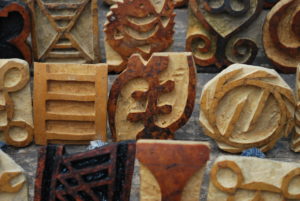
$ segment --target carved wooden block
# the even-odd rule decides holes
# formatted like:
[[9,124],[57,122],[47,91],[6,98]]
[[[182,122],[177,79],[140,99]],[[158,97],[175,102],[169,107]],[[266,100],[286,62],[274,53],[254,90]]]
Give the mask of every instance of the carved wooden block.
[[228,0],[223,1],[221,0],[212,1],[206,0],[190,0],[189,5],[189,25],[186,40],[186,50],[193,52],[195,63],[203,67],[215,65],[218,67],[227,66],[233,63],[251,63],[256,57],[260,43],[261,32],[257,31],[263,25],[264,14],[261,14],[263,4],[263,0],[232,1]]
[[300,64],[299,64],[297,69],[296,78],[296,87],[295,85],[296,91],[296,98],[297,104],[296,102],[295,120],[295,132],[292,139],[292,150],[296,152],[300,152]]
[[294,125],[294,117],[295,99],[292,90],[279,75],[273,70],[254,66],[239,64],[235,64],[227,68],[211,80],[204,86],[200,102],[200,124],[204,128],[205,134],[216,140],[219,148],[228,152],[236,153],[252,147],[260,148],[264,152],[270,150],[282,136],[288,136]]
[[3,201],[28,201],[28,188],[26,180],[26,177],[24,173],[24,170],[18,165],[6,154],[1,150],[0,151],[0,200]]
[[18,147],[23,147],[28,145],[32,142],[33,138],[33,127],[32,106],[32,102],[30,85],[29,80],[30,80],[29,67],[27,62],[19,59],[0,59],[0,97],[1,101],[0,106],[0,141],[3,141],[8,144]]
[[144,61],[140,55],[133,55],[129,60],[126,70],[120,74],[113,84],[110,93],[108,103],[108,108],[109,122],[112,136],[115,141],[119,141],[129,139],[149,138],[158,139],[169,139],[174,137],[174,132],[186,123],[191,115],[194,108],[196,80],[194,62],[191,53],[155,53],[148,61]]
[[90,151],[71,155],[66,153],[63,146],[55,146],[51,145],[41,148],[39,155],[39,159],[35,187],[35,196],[34,201],[55,201],[59,200],[64,201],[116,201],[129,201],[135,156],[135,142],[123,142],[118,144],[112,144]]
[[250,157],[225,156],[221,156],[215,162],[211,170],[211,175],[207,201],[229,201],[242,200],[263,201],[261,200],[280,201],[286,200],[293,201],[298,201],[300,198],[300,192],[299,188],[300,182],[299,178],[300,172],[300,165],[297,163],[291,163],[275,161]]
[[36,61],[44,62],[65,63],[98,63],[100,60],[100,55],[98,21],[98,9],[97,0],[68,0],[64,1],[56,0],[30,0],[29,4],[32,11],[33,28],[32,32],[34,57]]
[[[175,7],[180,7],[184,6],[188,4],[188,0],[173,0],[175,4]],[[104,0],[105,3],[109,5],[111,5],[117,2],[121,2],[121,0]],[[154,3],[155,5],[155,1],[152,0]]]
[[35,63],[34,80],[34,102],[35,140],[36,144],[44,145],[48,143],[86,143],[91,140],[101,139],[106,142],[106,122],[107,76],[107,64],[61,64]]
[[157,140],[139,140],[137,143],[137,157],[140,163],[140,201],[200,201],[200,191],[206,164],[209,158],[210,149],[208,143],[185,141]]
[[172,44],[174,31],[173,32],[175,14],[173,0],[134,0],[136,1],[129,0],[125,0],[122,2],[118,2],[111,7],[110,11],[107,15],[107,21],[104,27],[106,48],[106,56],[109,67],[109,71],[121,72],[126,66],[128,58],[135,53],[139,53],[144,59],[148,59],[155,52],[160,52],[165,50]]
[[271,10],[268,14],[263,28],[263,43],[266,55],[277,68],[286,73],[291,73],[296,72],[297,65],[300,63],[300,0],[280,0]]
[[0,37],[0,59],[14,58],[24,59],[29,63],[33,62],[32,61],[31,48],[27,45],[26,40],[31,32],[30,17],[29,12],[26,6],[20,3],[15,2],[11,1],[0,1],[0,28],[1,32]]

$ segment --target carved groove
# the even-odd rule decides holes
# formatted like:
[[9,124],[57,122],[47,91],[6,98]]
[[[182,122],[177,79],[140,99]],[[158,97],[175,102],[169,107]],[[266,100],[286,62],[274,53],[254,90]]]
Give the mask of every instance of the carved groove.
[[118,144],[113,144],[96,149],[88,152],[70,155],[66,154],[63,146],[49,146],[40,150],[39,159],[39,167],[37,173],[35,196],[35,201],[58,201],[81,200],[96,201],[100,200],[113,201],[129,201],[129,197],[135,156],[135,143],[126,141]]
[[26,41],[31,32],[30,29],[31,28],[30,23],[30,17],[29,12],[26,6],[22,4],[11,1],[0,1],[0,31],[1,29],[0,38],[0,42],[1,46],[0,53],[0,58],[4,59],[13,58],[17,58],[26,60],[27,62],[31,64],[32,60],[31,50]]
[[107,66],[103,64],[87,65],[65,64],[48,64],[36,63],[35,66],[35,121],[36,125],[35,130],[36,135],[35,140],[37,144],[47,144],[48,141],[56,141],[60,140],[62,142],[67,141],[80,143],[81,142],[86,142],[90,140],[99,139],[106,140],[106,99],[105,97],[107,89]]
[[279,2],[272,8],[267,17],[265,21],[263,32],[263,43],[266,55],[277,68],[286,73],[292,73],[296,72],[297,65],[300,63],[300,2],[296,0],[284,0]]
[[[100,58],[98,35],[98,25],[97,2],[94,0],[73,0],[70,2],[59,2],[54,0],[50,3],[43,0],[32,0],[30,4],[33,14],[33,44],[36,61],[57,62],[66,62],[75,61],[79,63],[94,63],[99,62]],[[42,28],[48,31],[47,35],[40,30],[40,26],[45,26]],[[45,24],[49,24],[46,27]]]
[[23,169],[18,165],[6,154],[2,151],[0,151],[0,165],[1,169],[0,174],[0,200],[11,201],[20,200],[24,201],[28,201],[28,188],[25,174]]
[[151,0],[137,0],[133,1],[129,0],[125,0],[122,2],[118,2],[111,7],[110,11],[107,15],[107,22],[104,28],[106,45],[106,54],[108,59],[109,69],[111,71],[121,72],[125,67],[128,59],[133,53],[138,53],[145,59],[149,59],[152,53],[164,51],[172,44],[174,31],[173,32],[175,14],[174,13],[174,6],[172,0],[161,0],[157,1]]
[[[209,189],[208,201],[212,201],[217,199],[221,201],[233,201],[242,197],[246,200],[272,200],[276,201],[285,200],[299,200],[300,196],[299,190],[297,188],[299,181],[295,180],[300,174],[300,169],[298,165],[291,163],[277,162],[269,160],[253,158],[229,157],[220,157],[213,166],[211,172],[211,182]],[[258,170],[252,170],[250,165],[255,163]],[[260,172],[265,172],[263,176]],[[263,170],[268,169],[267,173]],[[247,172],[251,170],[251,173]],[[233,181],[234,177],[236,181]]]
[[148,61],[144,61],[139,55],[133,55],[129,60],[127,68],[115,81],[111,89],[108,102],[108,110],[110,126],[114,140],[118,140],[141,138],[169,139],[174,137],[174,132],[186,123],[192,112],[194,104],[195,94],[195,70],[193,61],[191,55],[187,53],[155,53]]
[[205,131],[205,134],[211,137],[217,141],[219,148],[229,152],[240,152],[248,148],[257,147],[264,151],[270,150],[275,144],[278,139],[289,134],[295,124],[293,120],[295,100],[291,89],[275,71],[259,67],[237,64],[229,67],[218,75],[205,85],[202,94],[200,103],[201,105],[200,122]]
[[255,58],[258,51],[259,41],[257,41],[257,33],[251,33],[252,24],[259,26],[261,25],[260,20],[265,16],[261,15],[263,0],[250,0],[234,1],[228,0],[222,1],[200,0],[191,0],[189,7],[189,24],[186,41],[186,50],[192,52],[197,64],[203,67],[214,65],[221,67],[235,63],[251,63]]
[[11,59],[7,60],[0,60],[0,75],[2,82],[0,83],[0,87],[2,103],[0,104],[1,118],[1,123],[0,130],[3,134],[2,140],[4,140],[7,144],[12,145],[18,147],[23,147],[28,145],[32,142],[33,138],[32,108],[30,87],[29,84],[30,75],[29,74],[29,67],[26,61],[15,59]]

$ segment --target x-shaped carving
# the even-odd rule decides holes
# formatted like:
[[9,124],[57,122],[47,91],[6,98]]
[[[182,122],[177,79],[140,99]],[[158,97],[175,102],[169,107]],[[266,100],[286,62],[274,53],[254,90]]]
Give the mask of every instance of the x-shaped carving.
[[[38,5],[41,10],[47,17],[51,25],[57,32],[57,34],[54,39],[51,43],[49,47],[45,50],[40,59],[44,59],[48,56],[49,52],[53,50],[58,42],[60,38],[68,38],[71,43],[71,48],[75,48],[76,49],[80,52],[82,57],[83,57],[88,61],[92,61],[92,58],[82,49],[78,43],[74,38],[70,32],[75,25],[77,20],[80,16],[88,4],[90,0],[85,0],[77,5],[73,3],[69,5],[64,5],[64,7],[72,9],[76,9],[75,14],[74,16],[52,16],[47,8],[46,9],[45,3],[42,2],[42,0],[37,0]],[[70,19],[70,21],[67,26],[62,27],[57,24],[55,20],[55,18],[59,19],[57,20]],[[77,8],[75,7],[78,6]]]

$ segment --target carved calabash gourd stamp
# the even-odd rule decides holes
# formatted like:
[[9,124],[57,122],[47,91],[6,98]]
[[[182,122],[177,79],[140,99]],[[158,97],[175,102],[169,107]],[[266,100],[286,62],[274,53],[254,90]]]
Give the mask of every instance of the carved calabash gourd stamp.
[[70,0],[66,1],[50,0],[28,0],[28,4],[32,12],[32,42],[35,61],[45,62],[66,63],[96,63],[100,62],[99,32],[98,17],[98,7],[97,0]]
[[128,58],[135,53],[139,53],[145,59],[149,59],[152,53],[164,51],[172,44],[174,31],[173,32],[175,14],[174,11],[174,6],[172,0],[125,0],[122,2],[118,2],[112,6],[107,16],[108,21],[106,22],[104,30],[105,34],[106,50],[106,56],[110,71],[121,72],[125,68]]
[[140,178],[141,182],[140,187],[140,201],[182,201],[186,200],[193,201],[200,201],[200,191],[206,164],[209,159],[210,148],[207,143],[200,142],[182,141],[160,140],[139,140],[137,143],[137,158],[140,163]]
[[300,172],[300,165],[296,163],[289,163],[251,157],[221,156],[215,162],[211,170],[211,181],[209,185],[207,201],[224,201],[247,200],[265,200],[280,201],[285,200],[296,201],[300,199],[300,193],[299,188],[300,182],[299,178]]
[[90,151],[74,154],[65,153],[65,148],[62,146],[55,146],[51,145],[40,149],[37,173],[35,184],[35,196],[34,201],[80,200],[97,201],[114,201],[118,200],[123,201],[129,201],[135,157],[135,142],[129,141],[125,141],[120,143],[114,143],[100,147]]
[[280,0],[271,10],[268,14],[264,24],[263,33],[263,43],[266,55],[277,68],[284,72],[289,73],[296,72],[297,65],[300,63],[300,2],[297,0]]
[[263,0],[255,0],[233,1],[227,0],[223,1],[199,0],[191,0],[189,3],[190,14],[189,12],[189,26],[186,39],[186,50],[193,52],[194,58],[196,63],[201,66],[205,66],[216,65],[220,67],[234,63],[251,63],[255,58],[258,51],[259,41],[256,39],[259,37],[257,31],[255,32],[251,31],[251,25],[255,23],[255,28],[262,26],[262,17],[260,14],[262,10]]
[[215,139],[220,149],[233,153],[240,152],[248,148],[255,147],[259,148],[263,151],[268,151],[275,145],[276,141],[283,136],[288,136],[294,125],[294,110],[295,102],[292,90],[279,75],[273,70],[254,66],[239,64],[235,64],[223,71],[211,80],[204,86],[200,102],[200,124],[204,128],[205,134]]
[[155,53],[148,61],[144,61],[139,55],[133,55],[129,60],[126,70],[120,74],[113,84],[110,93],[108,103],[108,111],[110,128],[112,133],[113,139],[117,141],[128,139],[144,138],[169,139],[174,137],[174,132],[187,122],[192,113],[194,104],[195,96],[196,78],[195,67],[191,53]]
[[7,201],[14,201],[18,200],[23,201],[28,201],[28,188],[26,180],[26,177],[24,173],[24,170],[18,165],[6,154],[1,150],[0,151],[0,169],[1,167],[0,176],[0,200]]
[[30,85],[29,81],[30,79],[29,66],[27,62],[19,59],[0,59],[0,90],[1,94],[0,113],[0,124],[1,122],[0,131],[0,140],[10,145],[18,147],[23,147],[28,145],[32,142],[33,138],[33,126],[32,105],[32,101]]
[[0,28],[1,32],[0,37],[0,46],[1,44],[0,53],[0,59],[16,58],[23,59],[30,63],[32,62],[31,50],[26,41],[31,31],[31,28],[29,10],[23,4],[11,1],[0,1]]
[[297,104],[296,102],[295,120],[295,132],[292,139],[292,143],[291,147],[293,151],[298,152],[300,152],[300,65],[298,65],[296,76],[296,87],[295,85],[296,91],[296,98]]

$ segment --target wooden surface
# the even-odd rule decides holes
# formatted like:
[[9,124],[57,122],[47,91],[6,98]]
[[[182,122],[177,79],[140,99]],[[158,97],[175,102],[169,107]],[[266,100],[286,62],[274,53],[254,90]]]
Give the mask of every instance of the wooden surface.
[[[197,73],[197,81],[195,106],[191,117],[185,126],[184,126],[175,133],[175,139],[186,140],[200,140],[210,142],[211,146],[211,159],[208,164],[208,167],[204,175],[204,181],[202,188],[200,199],[202,201],[206,201],[210,170],[216,157],[222,155],[228,155],[228,154],[218,149],[216,143],[209,137],[205,135],[199,124],[199,104],[203,86],[219,72],[220,70],[216,67],[207,68],[198,66],[198,71],[202,73]],[[39,146],[35,145],[30,146],[25,148],[19,149],[12,147],[8,147],[6,151],[15,161],[25,169],[28,180],[29,187],[30,201],[32,201],[34,192],[34,182],[37,165],[37,155]],[[174,9],[177,15],[175,19],[176,23],[175,25],[174,42],[171,48],[175,51],[185,51],[185,40],[187,28],[188,17],[187,8],[180,9]],[[295,153],[290,150],[290,138],[283,138],[277,142],[274,148],[266,153],[267,158],[279,161],[300,162],[300,155]],[[139,201],[139,187],[140,183],[139,176],[139,166],[137,165],[135,169],[131,195],[131,201]],[[273,65],[269,63],[261,47],[258,50],[258,54],[253,64],[267,67],[273,67]],[[109,9],[101,3],[99,3],[100,12],[99,14],[100,30],[102,30],[106,15]],[[295,74],[281,74],[284,80],[294,89],[295,87]],[[78,146],[68,145],[67,148],[68,152],[73,153],[87,150],[87,146]],[[100,37],[101,54],[102,62],[105,62],[105,57],[103,32],[100,32],[99,39]],[[108,77],[109,89],[116,78],[115,74]],[[255,25],[252,29],[257,33],[258,38],[262,37],[261,32],[256,31]],[[108,135],[111,140],[110,130],[108,128]]]
[[169,48],[173,41],[174,27],[174,19],[175,17],[173,0],[161,0],[157,1],[147,0],[137,0],[133,1],[129,0],[125,0],[122,2],[115,3],[110,9],[110,11],[107,15],[107,21],[104,28],[106,44],[106,57],[109,67],[109,71],[121,72],[126,67],[127,61],[132,54],[138,53],[145,59],[149,59],[152,53],[164,51]]
[[299,188],[300,182],[299,178],[300,172],[300,163],[288,163],[248,157],[238,157],[228,156],[218,158],[214,164],[211,171],[211,180],[208,193],[208,201],[225,201],[248,200],[266,200],[279,201],[283,200],[296,201],[300,200],[300,193]]
[[267,16],[263,29],[263,42],[265,51],[267,56],[273,63],[276,67],[282,71],[287,73],[296,72],[297,67],[300,62],[300,0],[282,0],[277,4],[273,7]]
[[23,59],[30,63],[32,62],[32,56],[31,49],[26,41],[31,32],[31,24],[29,9],[22,3],[18,3],[14,1],[0,1],[0,27],[1,31],[0,38],[0,46],[1,44],[0,53],[0,59],[6,58],[4,59],[11,58],[16,58]]
[[[195,57],[195,61],[198,65],[207,66],[215,65],[221,67],[229,65],[233,63],[252,63],[256,57],[260,41],[257,37],[257,31],[262,27],[261,20],[265,14],[262,12],[263,0],[257,0],[241,1],[244,3],[236,4],[229,0],[222,1],[220,0],[215,1],[201,0],[190,0],[189,15],[189,25],[186,40],[186,51],[192,51]],[[255,25],[255,32],[254,32],[251,25]]]
[[30,85],[30,79],[29,66],[27,62],[23,60],[17,59],[4,59],[0,61],[0,76],[1,80],[0,84],[1,98],[3,101],[0,106],[1,113],[0,117],[0,131],[1,135],[0,139],[6,143],[18,147],[24,147],[28,145],[32,142],[33,138],[33,130],[32,99]]
[[191,115],[194,106],[195,96],[196,76],[195,78],[196,71],[191,53],[156,53],[146,62],[138,55],[134,55],[130,57],[126,70],[119,75],[112,86],[109,97],[108,104],[108,108],[109,122],[113,139],[116,141],[131,139],[174,139],[174,132],[184,125],[188,120]]
[[131,141],[112,144],[86,152],[75,154],[71,154],[66,153],[64,147],[52,145],[40,149],[39,154],[39,165],[37,173],[37,178],[35,184],[35,201],[46,201],[67,200],[82,200],[97,201],[101,200],[110,201],[122,200],[123,201],[129,201],[129,192],[131,187],[131,183],[135,156],[135,142]]
[[35,60],[40,62],[79,63],[98,63],[100,60],[100,49],[98,36],[99,32],[98,19],[98,9],[97,0],[83,0],[85,1],[74,0],[62,1],[54,0],[50,3],[43,0],[28,0],[28,4],[32,12],[32,41]]
[[237,153],[249,148],[255,147],[259,148],[264,152],[270,150],[281,137],[286,136],[291,132],[294,126],[294,116],[295,98],[292,90],[281,78],[274,70],[243,64],[233,64],[224,70],[206,84],[203,89],[200,101],[200,122],[206,134],[216,140],[219,147],[223,150],[233,153]]
[[295,152],[300,152],[300,64],[297,69],[296,76],[295,87],[296,87],[295,91],[296,101],[295,120],[295,132],[292,139],[292,147]]
[[106,108],[107,100],[106,96],[107,92],[107,64],[63,64],[35,63],[34,65],[34,112],[35,134],[35,143],[45,145],[49,142],[72,143],[87,143],[91,140],[101,140],[106,141]]
[[15,161],[2,151],[0,151],[0,169],[1,167],[0,176],[0,200],[3,201],[27,201],[29,200],[28,195],[28,185],[24,171],[19,165],[15,163]]
[[204,170],[209,159],[210,150],[208,144],[199,142],[177,141],[149,140],[139,140],[137,143],[137,151],[136,155],[141,165],[140,172],[141,185],[140,188],[140,201],[182,201],[186,200],[193,201],[198,201],[200,194],[200,188],[202,181]]

